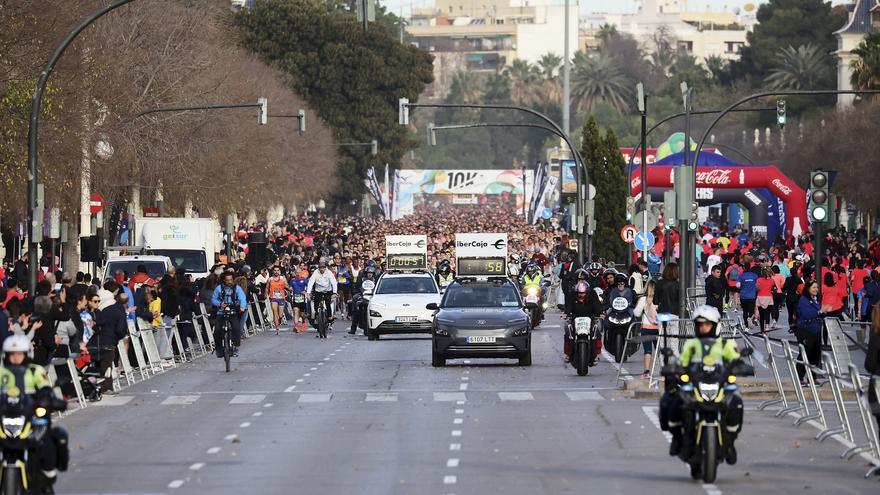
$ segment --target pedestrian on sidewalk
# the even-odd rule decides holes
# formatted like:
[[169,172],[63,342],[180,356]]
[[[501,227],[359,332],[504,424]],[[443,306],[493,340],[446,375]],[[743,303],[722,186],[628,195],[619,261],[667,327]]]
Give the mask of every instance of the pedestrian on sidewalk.
[[656,346],[657,337],[659,333],[659,326],[657,318],[658,308],[654,301],[656,286],[654,280],[649,280],[645,287],[645,293],[644,297],[640,298],[634,310],[635,316],[641,316],[641,325],[640,334],[643,338],[642,342],[644,351],[644,371],[640,378],[646,379],[650,378],[650,371],[652,368],[652,360]]
[[757,267],[752,267],[741,274],[739,278],[739,296],[741,305],[743,312],[743,320],[745,328],[749,328],[749,318],[753,323],[757,323],[758,316],[756,303],[757,297],[757,280],[760,279]]
[[[799,361],[803,362],[805,357],[808,363],[814,366],[819,366],[821,362],[821,338],[822,322],[829,308],[821,305],[818,294],[819,288],[817,281],[807,281],[797,307],[797,324],[795,334],[799,344],[803,345],[806,352],[806,356],[799,356]],[[797,364],[797,372],[802,384],[805,376],[805,367],[801,364]]]
[[721,275],[722,271],[720,264],[712,264],[710,275],[705,280],[706,304],[716,308],[722,316],[724,313],[724,301],[726,289],[726,285]]
[[865,369],[872,375],[869,383],[868,396],[868,401],[872,412],[878,424],[878,431],[880,431],[880,306],[875,306],[871,314],[872,330],[870,333],[868,347],[865,360]]
[[774,299],[776,286],[772,276],[772,271],[768,268],[763,268],[761,276],[756,282],[757,292],[756,303],[759,314],[759,325],[761,333],[766,333],[771,320],[771,310],[774,304]]

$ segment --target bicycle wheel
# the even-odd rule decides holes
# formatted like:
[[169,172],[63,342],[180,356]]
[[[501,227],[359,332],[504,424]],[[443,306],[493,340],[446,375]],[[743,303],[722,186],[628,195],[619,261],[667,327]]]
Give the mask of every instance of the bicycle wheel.
[[225,323],[223,343],[224,347],[224,353],[225,369],[227,373],[230,372],[231,361],[231,357],[233,352],[233,345],[231,335],[231,325],[228,318]]
[[327,323],[325,310],[322,305],[319,309],[317,315],[317,325],[320,338],[326,338],[326,327]]

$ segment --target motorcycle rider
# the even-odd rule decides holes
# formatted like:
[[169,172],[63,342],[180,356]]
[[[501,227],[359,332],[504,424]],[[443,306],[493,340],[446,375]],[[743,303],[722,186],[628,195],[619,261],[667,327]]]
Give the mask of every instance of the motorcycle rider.
[[[588,317],[594,320],[601,315],[601,305],[596,294],[591,289],[586,279],[587,275],[583,270],[579,270],[577,282],[574,287],[572,297],[566,299],[571,302],[566,305],[566,313],[572,324],[576,318],[583,317]],[[569,333],[572,329],[570,325],[566,327],[564,345],[564,358],[565,362],[569,362],[573,351]],[[590,365],[595,365],[601,352],[601,338],[594,343],[596,352],[594,362]]]
[[374,266],[369,266],[363,270],[352,288],[353,293],[352,298],[352,320],[349,334],[354,335],[360,322],[364,320],[364,313],[367,309],[367,305],[363,303],[363,282],[366,280],[376,281],[376,270]]
[[[4,354],[2,367],[0,367],[0,392],[10,399],[19,399],[22,391],[38,405],[53,410],[66,410],[66,403],[55,398],[46,370],[41,366],[32,363],[28,357],[28,353],[31,349],[31,342],[25,335],[15,334],[4,339],[2,349]],[[53,486],[57,478],[58,470],[66,471],[69,457],[67,431],[57,426],[51,429],[43,439],[41,443],[30,456],[30,460],[39,465],[27,466],[32,489],[29,493],[38,493],[49,494],[54,493]],[[34,476],[37,466],[42,476]]]
[[[527,292],[531,287],[535,287],[539,294],[542,288],[542,275],[539,269],[539,264],[532,262],[527,265],[526,271],[520,280],[520,286],[523,292]],[[539,299],[537,310],[540,319],[543,319],[543,308],[542,301]]]
[[604,297],[603,308],[606,312],[611,306],[611,302],[618,297],[623,297],[628,301],[630,309],[634,308],[637,301],[635,292],[631,288],[627,286],[627,277],[620,273],[614,275],[613,283],[607,291],[606,289],[606,297]]
[[587,281],[591,287],[596,288],[602,288],[606,287],[606,286],[602,272],[602,267],[600,263],[594,261],[588,265],[587,273],[588,273]]
[[516,253],[512,253],[510,256],[510,260],[507,265],[508,276],[514,279],[518,278],[520,274],[520,256]]
[[455,273],[452,271],[450,261],[443,259],[438,267],[438,271],[436,276],[436,280],[441,290],[445,290],[455,279]]
[[[695,309],[693,321],[698,336],[685,342],[679,360],[679,365],[687,371],[694,365],[701,365],[705,357],[712,357],[717,362],[722,361],[727,368],[741,357],[734,339],[720,338],[719,324],[721,317],[717,309],[706,304]],[[682,410],[682,399],[673,388],[661,398],[661,426],[665,422],[673,438],[670,447],[670,456],[678,455],[686,444],[683,440],[683,433],[693,431],[693,418]],[[725,444],[727,448],[725,455],[727,463],[732,465],[737,462],[737,454],[734,443],[742,427],[743,415],[743,400],[738,394],[731,397],[730,408],[725,417]]]

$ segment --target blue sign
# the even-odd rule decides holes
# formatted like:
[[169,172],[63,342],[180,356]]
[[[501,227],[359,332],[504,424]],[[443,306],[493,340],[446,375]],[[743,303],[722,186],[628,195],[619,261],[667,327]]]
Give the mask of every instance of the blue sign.
[[546,220],[552,218],[553,214],[553,210],[550,208],[544,208],[541,214],[542,218]]
[[635,235],[634,244],[637,249],[641,251],[646,251],[651,249],[655,244],[655,238],[652,232],[648,232],[646,237],[645,232],[641,231]]

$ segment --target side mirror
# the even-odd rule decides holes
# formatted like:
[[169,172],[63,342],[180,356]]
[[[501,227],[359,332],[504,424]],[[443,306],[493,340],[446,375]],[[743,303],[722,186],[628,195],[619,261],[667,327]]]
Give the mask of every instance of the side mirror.
[[426,305],[425,308],[429,310],[435,311],[439,310],[439,306],[437,303],[433,303],[433,302]]

